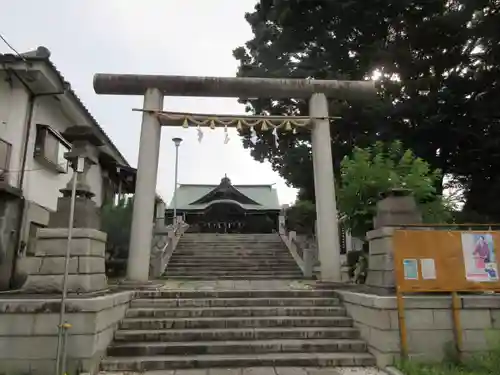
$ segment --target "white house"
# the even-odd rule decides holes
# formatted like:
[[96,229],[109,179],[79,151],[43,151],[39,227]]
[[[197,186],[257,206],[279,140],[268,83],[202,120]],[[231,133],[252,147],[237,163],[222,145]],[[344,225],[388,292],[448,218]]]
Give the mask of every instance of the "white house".
[[88,174],[88,182],[95,194],[94,199],[98,207],[113,198],[116,193],[132,193],[134,188],[135,172],[83,104],[50,59],[50,53],[45,47],[40,47],[35,51],[20,55],[0,54],[0,290],[7,289],[12,276],[15,272],[16,254],[30,252],[30,240],[34,237],[37,228],[47,226],[49,219],[49,214],[56,209],[57,199],[60,195],[59,189],[63,188],[72,176],[63,154],[72,146],[61,135],[69,126],[82,125],[91,127],[103,145],[95,148],[96,155],[99,159],[99,164],[93,165]]

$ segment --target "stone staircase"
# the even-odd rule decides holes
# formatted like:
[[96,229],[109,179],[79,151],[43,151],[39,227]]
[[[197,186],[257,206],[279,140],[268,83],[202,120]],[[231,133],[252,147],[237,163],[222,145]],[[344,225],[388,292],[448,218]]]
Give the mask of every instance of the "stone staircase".
[[183,235],[169,262],[164,276],[168,278],[197,279],[295,279],[302,277],[302,272],[284,244],[278,234],[208,234],[188,233]]
[[107,351],[108,356],[101,364],[102,371],[147,371],[194,368],[272,366],[324,367],[329,366],[373,366],[376,360],[367,352],[366,344],[359,338],[359,333],[348,316],[337,295],[332,290],[217,290],[179,291],[171,290],[138,292],[139,298],[134,300],[115,336],[115,340]]

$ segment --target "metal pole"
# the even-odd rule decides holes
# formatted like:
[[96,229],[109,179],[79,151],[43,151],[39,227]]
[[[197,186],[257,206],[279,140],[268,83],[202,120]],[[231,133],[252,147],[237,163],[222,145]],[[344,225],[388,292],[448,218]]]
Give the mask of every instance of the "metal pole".
[[173,204],[173,223],[175,227],[177,220],[177,196],[178,174],[178,159],[179,147],[182,140],[181,138],[173,138],[172,140],[174,143],[176,148],[175,165],[174,187]]
[[60,312],[59,318],[57,346],[56,365],[56,371],[55,375],[61,375],[61,358],[63,335],[66,330],[64,326],[67,294],[67,282],[69,270],[69,263],[70,259],[72,235],[74,223],[74,210],[75,208],[78,167],[76,164],[74,167],[72,186],[70,209],[68,229],[67,246],[65,256],[65,264],[64,271]]
[[68,331],[71,327],[71,324],[67,323],[65,323],[61,326],[64,330],[62,343],[61,356],[61,363],[60,370],[63,375],[67,374],[66,362],[67,352],[68,335]]

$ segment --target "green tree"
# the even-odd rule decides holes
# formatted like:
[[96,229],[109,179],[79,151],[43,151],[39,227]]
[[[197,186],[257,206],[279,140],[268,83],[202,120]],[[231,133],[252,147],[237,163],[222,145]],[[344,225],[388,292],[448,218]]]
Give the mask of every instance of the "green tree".
[[436,181],[440,180],[442,173],[438,170],[432,170],[427,162],[415,156],[411,150],[405,150],[399,140],[388,145],[378,142],[367,148],[355,148],[351,157],[345,157],[341,164],[342,181],[338,193],[339,210],[345,218],[345,225],[355,237],[364,238],[367,231],[373,228],[373,219],[376,213],[376,205],[383,193],[395,188],[404,188],[410,190],[418,204],[425,222],[434,223],[445,221],[451,218],[446,202],[436,192]]
[[112,203],[103,206],[101,213],[101,230],[107,233],[106,254],[106,265],[108,276],[123,276],[126,268],[126,261],[128,256],[133,207],[133,198],[123,198],[116,205]]
[[[500,166],[500,158],[496,157],[500,138],[498,95],[500,91],[500,36],[498,32],[500,0],[372,0],[261,0],[245,18],[252,28],[254,37],[233,52],[240,63],[238,76],[247,76],[333,79],[366,79],[378,68],[382,100],[370,107],[354,103],[331,102],[330,112],[343,118],[332,123],[332,148],[335,173],[340,176],[340,162],[355,146],[365,148],[377,140],[388,142],[399,139],[434,168],[454,177],[455,183],[464,188],[467,199],[465,210],[478,213],[489,220],[500,219],[500,205],[494,197],[500,185],[497,171]],[[268,160],[287,182],[300,189],[302,198],[314,201],[313,181],[309,131],[282,134],[277,148],[271,135],[263,132],[254,146],[249,141],[249,134],[245,130],[242,134],[244,146],[250,148],[252,156],[259,161]],[[307,103],[301,99],[272,100],[268,99],[250,100],[242,99],[250,112],[258,114],[290,114],[307,115]],[[437,194],[442,190],[442,179],[436,181]]]
[[306,200],[298,200],[295,204],[288,208],[286,212],[286,225],[288,230],[292,230],[297,232],[298,234],[313,235],[315,231],[316,213],[315,205],[311,202]]

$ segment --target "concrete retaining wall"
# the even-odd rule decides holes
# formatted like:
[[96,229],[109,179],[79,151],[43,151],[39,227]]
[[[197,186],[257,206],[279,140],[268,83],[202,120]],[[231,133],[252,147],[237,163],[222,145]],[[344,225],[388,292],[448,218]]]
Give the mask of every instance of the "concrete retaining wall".
[[[42,375],[53,374],[55,364],[60,303],[60,299],[24,298],[0,298],[0,374],[15,375],[19,374]],[[124,316],[134,293],[128,291],[91,298],[69,298],[67,306],[67,321],[72,324],[68,340],[67,353],[68,373],[76,374],[80,371],[93,372],[98,368],[99,363],[112,339],[119,322]]]
[[[439,361],[444,358],[446,345],[451,345],[454,341],[451,305],[451,297],[443,296],[407,296],[405,300],[406,325],[408,334],[409,353],[412,358],[430,361]],[[393,364],[396,359],[400,357],[400,343],[398,317],[396,303],[396,297],[388,297],[341,291],[345,306],[350,316],[354,319],[356,327],[360,329],[362,337],[368,343],[370,352],[376,356],[377,364],[382,367]],[[475,352],[487,350],[492,341],[500,339],[500,295],[476,295],[461,297],[461,322],[463,331],[464,349],[466,355]]]

